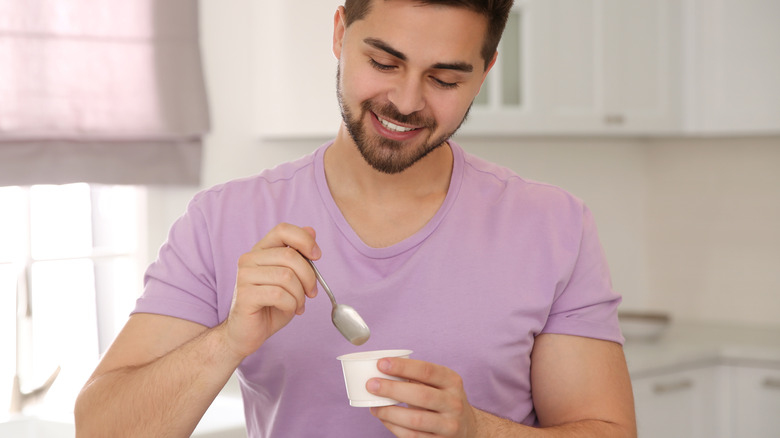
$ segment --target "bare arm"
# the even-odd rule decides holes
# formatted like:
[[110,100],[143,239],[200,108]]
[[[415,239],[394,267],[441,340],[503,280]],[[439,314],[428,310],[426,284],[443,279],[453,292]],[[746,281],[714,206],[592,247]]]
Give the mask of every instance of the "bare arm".
[[137,314],[132,316],[79,395],[75,411],[77,431],[80,437],[117,436],[189,436],[206,410],[240,362],[241,357],[230,351],[221,337],[224,331],[221,327],[210,330],[198,324],[171,317],[147,314]]
[[548,334],[537,337],[532,355],[531,375],[534,403],[540,425],[562,433],[553,436],[568,436],[565,431],[576,432],[576,436],[622,437],[636,437],[635,413],[631,383],[623,351],[620,345],[612,342],[574,336]]
[[260,347],[266,339],[282,328],[295,316],[303,313],[306,297],[314,297],[316,293],[314,273],[298,251],[313,259],[320,258],[313,230],[280,223],[251,250],[240,258],[232,306],[228,318],[221,324],[211,329],[189,321],[160,315],[138,314],[132,316],[104,357],[78,397],[75,408],[76,428],[79,437],[105,436],[158,437],[189,436],[210,404],[241,361]]
[[636,430],[631,386],[621,347],[615,343],[573,336],[557,335],[542,335],[537,338],[532,357],[531,374],[535,408],[542,428],[531,428],[470,407],[459,376],[451,370],[435,364],[407,359],[387,359],[379,362],[385,373],[397,376],[420,383],[398,382],[380,379],[372,380],[368,385],[368,391],[408,403],[410,407],[390,406],[371,410],[396,436],[403,436],[411,431],[422,431],[445,437],[610,437],[636,437]]

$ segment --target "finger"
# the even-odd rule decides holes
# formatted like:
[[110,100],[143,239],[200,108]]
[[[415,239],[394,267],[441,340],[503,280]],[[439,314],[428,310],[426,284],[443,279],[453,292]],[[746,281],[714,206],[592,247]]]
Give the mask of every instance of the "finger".
[[394,436],[399,437],[412,436],[413,431],[411,431],[396,424],[386,421],[382,421],[383,424]]
[[449,418],[444,417],[434,412],[424,410],[394,406],[388,406],[390,407],[370,408],[371,414],[383,422],[386,427],[397,436],[405,436],[410,435],[410,431],[427,433],[437,436],[452,436],[458,430],[458,426],[457,422]]
[[273,303],[281,303],[283,298],[282,293],[288,296],[295,304],[293,310],[299,314],[303,312],[305,304],[305,286],[292,267],[281,265],[267,265],[259,262],[270,257],[268,251],[261,253],[250,253],[241,257],[239,270],[237,276],[237,286],[240,296],[236,297],[242,301],[250,299],[258,306],[270,304],[259,295],[251,292],[257,291],[266,293]]
[[247,254],[247,263],[259,266],[276,266],[290,269],[302,285],[304,293],[312,299],[317,295],[316,282],[316,278],[310,265],[300,253],[292,247],[285,246],[283,247],[272,247],[268,249],[262,249],[256,248]]
[[317,295],[315,276],[309,264],[298,251],[289,247],[275,247],[270,249],[260,250],[256,249],[242,256],[239,261],[239,274],[243,275],[242,280],[245,284],[258,285],[273,285],[281,287],[289,291],[299,303],[298,313],[302,313],[305,302],[304,294],[312,298]]
[[246,291],[247,297],[251,299],[255,308],[255,312],[272,308],[276,309],[289,318],[294,314],[301,314],[303,310],[298,301],[286,290],[275,286],[263,285]]
[[313,228],[308,226],[305,226],[301,228],[311,235],[311,237],[315,239],[316,241],[316,232]]
[[310,227],[303,228],[287,223],[280,223],[270,231],[255,245],[253,249],[265,249],[288,246],[295,249],[305,256],[313,260],[318,260],[321,256],[321,251],[316,242],[314,230]]
[[462,381],[459,375],[450,369],[440,365],[429,362],[419,360],[403,358],[384,358],[379,360],[377,366],[379,370],[386,374],[412,381],[419,382],[432,387],[444,389],[462,387]]
[[375,378],[369,380],[366,385],[366,389],[371,393],[381,397],[385,397],[423,409],[438,412],[446,412],[457,408],[450,402],[457,399],[446,391],[423,384],[415,382],[388,380],[388,379]]
[[305,226],[301,228],[308,233],[309,233],[312,238],[315,239],[315,247],[312,248],[312,253],[310,256],[306,256],[311,260],[318,260],[321,256],[321,251],[316,243],[316,231],[311,227]]

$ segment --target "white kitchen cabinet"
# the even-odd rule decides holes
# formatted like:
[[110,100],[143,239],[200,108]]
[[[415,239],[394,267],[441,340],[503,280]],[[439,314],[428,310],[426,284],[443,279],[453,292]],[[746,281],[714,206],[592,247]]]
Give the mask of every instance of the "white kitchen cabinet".
[[[502,46],[509,41],[508,50],[499,50],[502,64],[515,64],[517,85],[506,91],[507,71],[501,67],[483,88],[483,94],[474,105],[470,121],[462,132],[483,135],[547,134],[743,135],[780,133],[780,10],[780,1],[770,0],[520,0],[517,7],[519,30],[506,32]],[[502,101],[505,94],[520,96],[519,100]]]
[[649,377],[638,378],[632,381],[634,390],[637,418],[638,435],[644,438],[716,438],[722,436],[721,431],[729,429],[718,423],[718,419],[722,419],[719,401],[724,399],[726,389],[723,384],[728,380],[722,367],[708,367],[690,370],[671,372]]
[[[769,0],[517,0],[499,50],[499,60],[482,88],[460,133],[467,135],[492,136],[529,135],[735,135],[780,133],[780,23],[780,1]],[[259,136],[267,138],[332,138],[340,121],[335,89],[336,61],[331,51],[332,15],[343,0],[302,0],[298,2],[263,2],[252,0],[249,4],[252,26],[253,124]]]
[[[634,0],[628,7],[623,0],[518,0],[501,44],[499,64],[494,68],[463,129],[464,133],[489,135],[546,133],[552,134],[620,132],[645,132],[668,128],[673,121],[668,65],[668,41],[673,35],[668,4],[674,0]],[[332,16],[341,0],[309,0],[303,8],[298,2],[251,2],[253,60],[253,121],[259,136],[269,138],[332,137],[340,121],[335,89],[336,62],[331,50]]]
[[265,1],[251,0],[248,12],[251,16],[253,83],[252,95],[253,109],[253,125],[258,135],[263,138],[333,138],[341,120],[336,95],[336,76],[337,62],[332,50],[333,17],[338,6],[343,4],[343,0]]
[[499,50],[499,59],[472,110],[469,121],[463,128],[463,133],[484,135],[539,134],[572,134],[651,133],[672,131],[680,125],[676,99],[679,82],[674,78],[675,60],[672,43],[676,40],[678,10],[673,8],[676,2],[664,0],[526,0],[517,2]]
[[598,110],[602,127],[608,132],[643,133],[659,134],[676,130],[680,128],[679,92],[680,82],[675,73],[680,70],[675,44],[679,37],[679,0],[604,0],[601,44],[603,71],[600,85],[603,97],[603,107]]
[[780,42],[780,2],[773,0],[685,0],[683,14],[683,84],[684,131],[695,134],[780,134]]
[[740,365],[707,365],[681,371],[670,371],[632,379],[635,398],[639,436],[646,438],[667,438],[671,437],[690,438],[729,438],[736,437],[769,438],[777,437],[780,430],[780,363],[775,368]]
[[764,438],[777,437],[780,433],[780,368],[775,369],[744,367],[735,367],[732,374],[733,392],[735,404],[734,419],[734,432],[732,436],[739,437]]

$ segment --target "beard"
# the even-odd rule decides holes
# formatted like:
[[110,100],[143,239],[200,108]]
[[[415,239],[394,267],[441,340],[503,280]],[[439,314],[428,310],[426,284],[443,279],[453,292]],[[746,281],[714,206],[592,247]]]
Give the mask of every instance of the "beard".
[[[365,161],[377,171],[388,174],[396,174],[404,171],[441,146],[458,130],[467,117],[471,107],[470,105],[461,121],[453,131],[434,137],[433,136],[438,126],[436,120],[419,112],[408,114],[402,114],[395,105],[389,102],[379,103],[371,99],[361,102],[358,114],[344,101],[342,93],[339,68],[336,75],[338,100],[343,121],[347,130]],[[382,118],[428,130],[428,136],[417,140],[417,145],[405,147],[408,142],[389,139],[377,134],[369,134],[362,121],[370,117],[370,112]]]

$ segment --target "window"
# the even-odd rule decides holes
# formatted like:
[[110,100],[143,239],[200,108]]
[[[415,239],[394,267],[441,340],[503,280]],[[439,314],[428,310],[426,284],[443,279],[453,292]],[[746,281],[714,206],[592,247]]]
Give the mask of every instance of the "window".
[[145,235],[145,190],[134,186],[111,186],[79,184],[0,188],[0,320],[0,411],[7,412],[15,369],[19,372],[21,390],[26,392],[42,384],[58,366],[61,372],[46,398],[45,410],[70,414],[76,395],[94,368],[98,358],[122,327],[141,289]]

